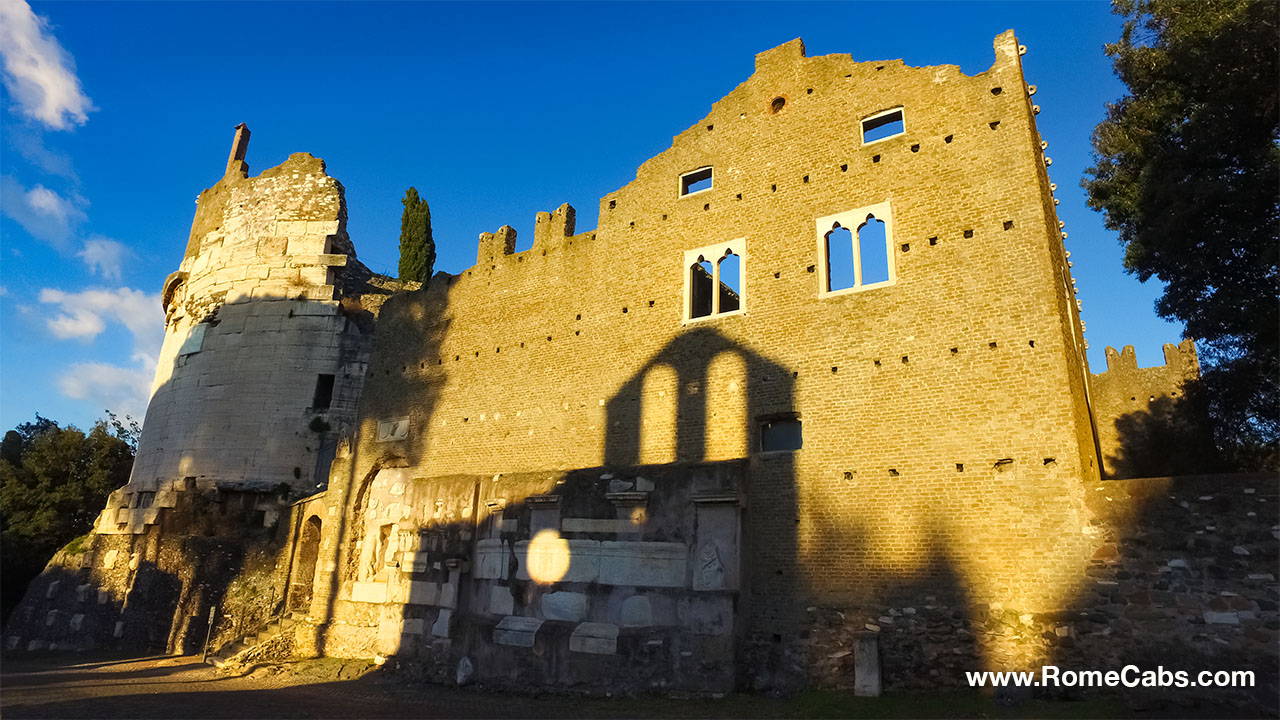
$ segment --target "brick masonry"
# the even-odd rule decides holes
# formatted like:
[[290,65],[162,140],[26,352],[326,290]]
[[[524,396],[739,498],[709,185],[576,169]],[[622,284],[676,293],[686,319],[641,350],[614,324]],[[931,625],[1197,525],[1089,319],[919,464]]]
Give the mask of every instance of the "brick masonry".
[[[1040,648],[981,614],[1042,630],[1068,611],[1088,614],[1090,586],[1119,527],[1096,504],[1128,443],[1119,420],[1159,409],[1150,398],[1182,392],[1198,373],[1191,344],[1173,349],[1164,369],[1140,370],[1110,350],[1108,372],[1090,375],[1074,289],[1020,48],[1011,30],[994,39],[995,64],[985,73],[805,54],[799,39],[758,54],[755,73],[638,170],[634,181],[600,199],[599,227],[579,232],[571,205],[537,215],[533,248],[519,253],[511,227],[480,234],[475,267],[402,292],[362,270],[346,235],[341,186],[308,154],[249,179],[243,164],[247,130],[237,135],[225,178],[202,196],[183,265],[166,283],[167,336],[133,481],[100,519],[98,531],[136,533],[174,516],[189,489],[283,483],[307,493],[317,453],[309,405],[316,372],[340,376],[328,422],[343,431],[324,491],[297,504],[275,571],[305,621],[296,626],[298,652],[348,656],[397,655],[442,680],[456,671],[500,684],[713,690],[843,683],[832,617],[907,634],[884,640],[889,682],[911,686],[933,645],[951,646],[996,668],[1032,662]],[[885,223],[889,282],[827,293],[826,231],[834,218],[855,232],[869,213]],[[702,295],[718,260],[730,248],[741,261],[741,283]],[[902,133],[864,143],[862,121],[899,107]],[[800,422],[799,449],[764,450],[763,428]],[[711,167],[712,187],[684,194],[681,176]],[[1274,607],[1257,602],[1254,634],[1275,630]],[[182,350],[200,324],[207,325],[199,353]],[[701,255],[711,274],[689,267]]]

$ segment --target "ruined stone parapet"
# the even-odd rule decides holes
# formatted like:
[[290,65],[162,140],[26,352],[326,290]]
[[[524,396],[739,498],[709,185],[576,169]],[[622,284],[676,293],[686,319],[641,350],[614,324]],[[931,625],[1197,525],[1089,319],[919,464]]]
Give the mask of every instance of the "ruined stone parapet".
[[[1199,386],[1199,363],[1194,341],[1187,339],[1176,345],[1168,343],[1163,345],[1164,364],[1150,367],[1138,367],[1133,345],[1118,351],[1112,347],[1105,347],[1106,371],[1090,376],[1089,393],[1104,470],[1108,477],[1128,477],[1204,471],[1213,469],[1213,446],[1208,420]],[[1193,450],[1202,457],[1182,460],[1180,469],[1162,465],[1173,452],[1187,452]]]

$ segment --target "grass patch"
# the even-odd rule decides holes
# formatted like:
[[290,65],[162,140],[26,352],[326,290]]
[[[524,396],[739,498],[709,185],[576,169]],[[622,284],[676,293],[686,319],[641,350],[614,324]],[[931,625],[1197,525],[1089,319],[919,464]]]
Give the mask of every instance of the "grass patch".
[[71,540],[63,549],[67,553],[71,555],[83,555],[88,549],[86,543],[90,535],[86,533]]

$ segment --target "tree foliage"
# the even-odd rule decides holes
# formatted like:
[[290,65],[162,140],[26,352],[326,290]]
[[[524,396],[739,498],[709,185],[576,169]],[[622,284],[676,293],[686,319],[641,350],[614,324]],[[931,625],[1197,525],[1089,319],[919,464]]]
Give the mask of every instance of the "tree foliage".
[[431,230],[430,211],[426,200],[419,197],[416,188],[410,186],[402,200],[404,207],[401,226],[399,272],[400,279],[426,283],[430,278],[436,257],[436,250]]
[[28,582],[38,575],[55,552],[73,539],[90,531],[110,492],[127,483],[131,471],[139,426],[127,418],[124,423],[108,412],[108,419],[98,421],[87,434],[72,426],[60,427],[57,423],[37,415],[34,422],[22,424],[5,434],[0,450],[0,567],[3,594],[0,599],[4,615],[19,601]]
[[1120,41],[1105,47],[1129,93],[1107,108],[1107,118],[1093,130],[1094,163],[1083,182],[1092,208],[1104,212],[1107,227],[1118,231],[1125,248],[1125,268],[1144,282],[1154,276],[1166,285],[1155,307],[1161,316],[1183,322],[1188,336],[1199,339],[1207,396],[1221,445],[1241,463],[1243,451],[1271,448],[1280,430],[1278,378],[1280,374],[1280,319],[1277,223],[1280,219],[1280,31],[1274,2],[1241,0],[1115,0],[1113,10],[1126,18]]

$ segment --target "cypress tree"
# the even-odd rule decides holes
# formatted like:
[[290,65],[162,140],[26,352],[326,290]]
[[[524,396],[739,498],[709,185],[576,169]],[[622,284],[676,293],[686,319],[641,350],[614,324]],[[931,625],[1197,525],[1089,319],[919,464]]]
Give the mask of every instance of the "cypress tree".
[[401,226],[400,243],[399,276],[402,281],[417,281],[426,283],[432,274],[436,253],[430,222],[430,212],[427,202],[419,196],[416,188],[410,186],[402,200],[404,207]]

